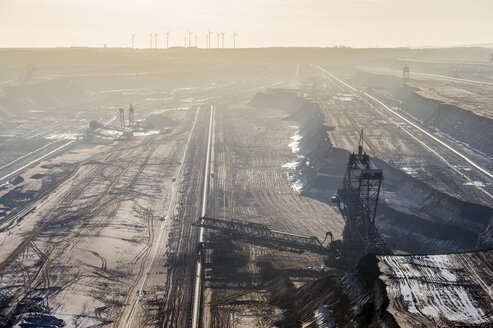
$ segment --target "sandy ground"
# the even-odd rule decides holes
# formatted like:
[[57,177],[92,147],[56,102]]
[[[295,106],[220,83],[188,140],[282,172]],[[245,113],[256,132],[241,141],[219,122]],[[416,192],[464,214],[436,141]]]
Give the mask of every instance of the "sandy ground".
[[[493,99],[493,82],[486,82],[487,84],[473,83],[465,81],[442,78],[438,76],[430,76],[414,74],[411,73],[412,80],[407,84],[417,89],[419,94],[427,98],[438,100],[444,103],[454,105],[468,110],[478,115],[493,119],[493,111],[490,105]],[[402,78],[402,72],[389,69],[390,68],[363,67],[361,71],[377,74],[386,75],[390,75]]]
[[488,326],[493,323],[492,310],[493,305],[491,300],[493,296],[492,277],[491,252],[485,252],[442,255],[418,256],[387,256],[381,257],[379,266],[382,273],[381,277],[387,286],[387,291],[390,301],[388,311],[393,315],[400,327],[415,327],[416,325],[441,327]]
[[[334,146],[352,151],[358,142],[360,131],[364,128],[364,138],[365,146],[369,154],[380,159],[437,189],[457,198],[472,202],[479,202],[488,206],[492,204],[493,180],[489,177],[479,173],[472,172],[469,164],[433,140],[428,140],[421,132],[414,129],[380,107],[354,94],[352,90],[339,83],[331,83],[326,90],[331,96],[324,95],[311,97],[325,110],[325,119],[327,125],[335,128],[329,134],[330,139]],[[434,132],[443,140],[485,168],[489,168],[491,163],[488,157],[438,132]],[[471,175],[470,179],[465,179],[464,175]],[[433,148],[432,152],[427,145]],[[481,192],[483,188],[487,193]]]
[[[212,197],[214,201],[211,216],[222,219],[232,219],[265,224],[274,229],[319,237],[323,241],[326,232],[331,230],[336,240],[341,238],[344,222],[337,209],[323,202],[299,195],[293,188],[287,176],[288,170],[282,165],[297,159],[289,146],[296,131],[293,127],[294,122],[285,120],[286,113],[278,109],[237,106],[230,106],[218,110],[217,117],[214,163],[214,178],[212,184]],[[259,285],[261,280],[257,263],[264,262],[271,262],[276,270],[285,271],[293,283],[299,286],[313,279],[309,267],[319,268],[324,264],[323,257],[306,253],[300,254],[281,252],[266,248],[239,243],[241,250],[238,256],[247,256],[247,263],[234,265],[230,267],[215,263],[210,263],[206,272],[206,289],[204,293],[211,312],[205,312],[204,325],[220,327],[269,327],[275,318],[279,316],[279,310],[269,304],[269,291]],[[244,286],[244,290],[237,290],[239,286]]]
[[[195,81],[188,65],[193,61],[187,54],[183,61],[151,55],[152,63],[161,65],[159,72],[152,72],[149,63],[140,62],[136,67],[107,69],[108,62],[71,71],[67,62],[51,72],[41,70],[47,77],[72,78],[88,88],[92,100],[84,105],[97,108],[95,118],[111,119],[117,107],[137,99],[144,115],[167,114],[178,123],[164,133],[115,141],[106,145],[86,147],[80,143],[64,155],[43,162],[23,174],[24,182],[0,191],[0,197],[17,188],[23,193],[34,191],[36,196],[10,211],[0,222],[0,285],[1,315],[8,316],[23,312],[45,311],[72,327],[107,325],[115,327],[184,327],[189,325],[197,242],[197,229],[190,225],[199,215],[208,117],[205,110],[197,111],[197,105],[215,103],[217,110],[214,133],[211,186],[207,214],[220,219],[233,219],[264,224],[274,229],[324,238],[327,231],[331,231],[335,239],[340,239],[345,224],[337,208],[329,203],[329,196],[320,200],[298,194],[300,187],[290,180],[288,166],[299,159],[296,148],[298,122],[287,119],[288,113],[280,109],[245,105],[257,92],[274,87],[297,88],[320,80],[321,74],[307,64],[279,62],[276,56],[257,65],[247,55],[242,61],[244,66],[215,59],[213,65],[194,64],[201,72]],[[277,291],[286,287],[293,289],[333,272],[333,268],[322,269],[327,259],[318,255],[280,251],[228,240],[216,233],[209,233],[207,241],[219,243],[205,254],[203,327],[267,327],[283,317],[282,305],[275,302]],[[354,151],[361,127],[365,127],[365,147],[371,154],[434,188],[459,199],[491,204],[491,199],[472,185],[466,184],[460,172],[468,167],[434,143],[438,156],[419,142],[420,135],[413,137],[402,130],[411,128],[386,115],[372,104],[357,97],[342,85],[323,80],[322,89],[306,91],[301,88],[295,90],[321,106],[326,125],[332,128],[327,136],[334,147]],[[32,141],[57,131],[58,135],[78,126],[75,116],[70,118],[72,125],[63,120],[36,130],[36,120],[16,119],[3,138],[5,144],[24,135],[22,152],[14,146],[0,153],[2,164],[45,144]],[[485,115],[489,96],[480,87],[474,91],[452,82],[440,90],[431,82],[420,82],[421,90],[453,101],[471,103]],[[265,284],[267,274],[274,271],[282,278],[274,284]],[[137,70],[145,66],[147,70],[129,80],[127,70]],[[169,60],[182,70],[180,74],[166,66]],[[87,125],[92,115],[81,115],[81,125]],[[486,160],[471,150],[465,150],[478,161]],[[207,76],[215,70],[228,72],[213,78]],[[439,156],[456,166],[456,170],[447,168]],[[414,206],[412,202],[398,200],[403,208]],[[491,192],[491,181],[487,180],[484,188]]]
[[[70,326],[88,326],[114,320],[120,305],[124,304],[133,287],[135,280],[145,263],[161,222],[164,205],[168,199],[175,167],[178,166],[180,150],[183,146],[186,129],[186,125],[171,134],[134,138],[99,149],[94,155],[79,153],[79,160],[85,156],[82,161],[78,162],[70,177],[62,183],[45,198],[34,204],[34,208],[15,228],[10,230],[3,242],[10,247],[2,247],[2,265],[6,266],[2,280],[4,288],[14,296],[9,311],[13,311],[16,303],[27,296],[40,295],[51,308],[54,315],[62,319]],[[16,251],[19,256],[8,261],[12,253],[12,247],[17,247]],[[19,243],[27,234],[30,239],[29,243]],[[63,157],[56,160],[59,165],[66,165]],[[19,283],[23,288],[15,288]]]

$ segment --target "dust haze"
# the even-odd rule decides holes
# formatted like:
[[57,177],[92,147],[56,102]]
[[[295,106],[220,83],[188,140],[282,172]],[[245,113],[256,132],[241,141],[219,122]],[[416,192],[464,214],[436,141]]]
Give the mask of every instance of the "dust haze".
[[[399,19],[396,4],[389,1],[308,2],[301,11],[298,1],[277,1],[198,4],[190,0],[183,5],[196,5],[188,12],[176,3],[143,2],[138,10],[132,1],[88,3],[49,1],[44,8],[34,0],[21,21],[19,3],[0,1],[0,9],[9,8],[12,16],[0,24],[9,27],[0,50],[0,327],[487,327],[493,325],[493,107],[493,49],[470,15],[455,24],[450,18],[474,11],[477,23],[485,17],[489,4],[480,2],[481,12],[458,1],[447,19],[436,1],[433,5],[397,1],[410,13],[426,8],[425,18],[435,14],[442,26],[426,35],[427,23],[406,35],[402,27],[418,18],[404,18],[391,34],[369,37],[389,25],[377,22],[381,7],[391,22]],[[354,27],[370,26],[359,35],[342,29],[353,14],[359,17]],[[120,35],[109,26],[120,26],[130,13],[141,13]],[[283,27],[299,19],[299,31],[273,39]],[[167,27],[156,20],[165,9],[176,14]],[[319,33],[331,25],[342,28],[337,38]],[[96,9],[100,9],[89,27],[80,22]],[[60,28],[49,37],[38,37],[33,48],[27,39]],[[440,42],[433,34],[447,27],[451,33]],[[332,21],[321,22],[325,11],[329,17],[339,16]],[[218,28],[207,25],[216,16]],[[258,31],[270,25],[272,30],[263,34]],[[115,14],[105,21],[110,8]]]

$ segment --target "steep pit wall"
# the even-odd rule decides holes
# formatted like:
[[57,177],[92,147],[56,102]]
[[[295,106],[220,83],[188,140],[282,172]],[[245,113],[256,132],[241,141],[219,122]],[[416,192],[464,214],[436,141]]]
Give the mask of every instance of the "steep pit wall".
[[378,214],[377,225],[379,231],[385,235],[389,243],[400,250],[411,253],[437,253],[474,250],[477,246],[481,235],[486,231],[493,215],[493,209],[488,207],[463,201],[436,190],[425,183],[416,179],[400,170],[393,168],[381,160],[374,158],[373,162],[384,171],[384,182],[382,200]]
[[[297,289],[284,289],[282,294],[280,293],[281,298],[290,302],[284,302],[281,306],[285,311],[285,319],[277,324],[281,327],[375,327],[382,327],[393,328],[398,326],[392,315],[386,311],[389,303],[385,285],[379,278],[381,274],[378,265],[378,260],[375,255],[366,255],[359,263],[355,270],[341,278],[331,277],[322,278]],[[296,325],[286,325],[287,321],[298,324]]]
[[[493,215],[493,209],[488,207],[462,201],[434,189],[425,183],[416,179],[402,171],[391,167],[385,162],[373,157],[375,165],[384,170],[384,184],[379,206],[377,220],[377,227],[394,249],[411,253],[439,253],[474,250],[478,245],[482,248],[487,247],[491,241],[488,226]],[[285,101],[285,91],[281,94],[272,93],[269,98],[268,106],[286,109],[287,115],[286,120],[292,120],[298,126],[296,142],[298,160],[295,165],[288,168],[293,181],[302,181],[301,194],[330,203],[330,198],[341,185],[345,172],[349,151],[333,147],[327,133],[332,128],[326,126],[319,106],[304,99],[297,99],[294,91],[289,97],[290,101]],[[275,103],[275,97],[283,98],[281,102]]]
[[428,127],[437,129],[443,133],[493,158],[493,119],[478,115],[471,111],[460,107],[442,102],[438,100],[425,97],[421,94],[419,89],[403,84],[401,79],[394,76],[381,75],[364,72],[359,72],[351,79],[351,83],[359,88],[368,89],[374,93],[386,97],[386,103],[394,105],[399,107]]

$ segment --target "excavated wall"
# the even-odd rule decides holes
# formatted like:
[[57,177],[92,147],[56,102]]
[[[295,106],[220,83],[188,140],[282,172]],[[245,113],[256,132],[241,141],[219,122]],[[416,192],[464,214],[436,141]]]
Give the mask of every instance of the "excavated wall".
[[422,123],[424,125],[428,127],[438,129],[443,133],[489,156],[493,156],[493,119],[478,115],[469,110],[433,99],[427,98],[418,93],[418,89],[407,85],[403,85],[402,80],[394,76],[386,76],[360,72],[351,79],[352,83],[360,88],[368,88],[386,96],[386,102],[399,107]]
[[[493,214],[492,208],[462,201],[434,189],[425,183],[416,179],[402,171],[394,168],[378,158],[372,158],[373,162],[384,171],[384,188],[378,210],[377,227],[394,249],[411,253],[439,253],[474,250],[478,245],[482,248],[492,246],[488,226]],[[297,97],[295,92],[281,91],[255,97],[256,105],[263,104],[269,107],[280,107],[287,111],[287,120],[292,120],[298,127],[297,136],[298,160],[296,166],[288,169],[293,181],[303,181],[303,186],[300,190],[301,194],[330,203],[330,198],[341,185],[349,154],[347,150],[334,148],[327,134],[332,128],[326,126],[318,105]]]

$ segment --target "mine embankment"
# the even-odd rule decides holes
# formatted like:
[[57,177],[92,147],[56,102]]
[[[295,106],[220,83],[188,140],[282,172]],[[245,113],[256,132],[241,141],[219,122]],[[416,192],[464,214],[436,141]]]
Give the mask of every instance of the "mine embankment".
[[447,255],[383,256],[378,256],[378,263],[381,273],[379,280],[385,283],[389,302],[387,311],[391,313],[401,327],[413,327],[418,323],[423,326],[450,327],[484,327],[491,326],[493,322],[492,310],[493,306],[491,300],[493,295],[491,290],[493,267],[492,260],[492,251],[460,253]]
[[[0,324],[26,323],[41,320],[39,324],[46,324],[54,320],[65,325],[88,326],[95,324],[106,324],[120,319],[125,306],[134,297],[137,283],[144,274],[144,266],[148,263],[152,248],[165,220],[163,214],[168,202],[176,170],[182,163],[182,151],[190,122],[195,111],[174,111],[166,121],[155,123],[166,124],[175,121],[175,126],[171,132],[116,141],[107,146],[83,147],[40,164],[21,174],[23,181],[0,192],[3,216],[0,220],[1,265]],[[162,302],[161,298],[152,307],[153,314]],[[145,316],[151,320],[157,320],[158,314]],[[160,292],[152,295],[153,300],[164,295]],[[161,283],[167,278],[160,276],[155,280]],[[164,276],[161,262],[158,272]]]
[[87,100],[87,93],[83,88],[75,83],[68,80],[40,80],[27,83],[21,83],[13,85],[4,86],[0,86],[0,114],[7,117],[22,114],[30,110],[49,110],[60,109],[67,110],[67,106],[72,106],[83,101]]
[[[404,84],[398,77],[379,74],[372,74],[368,72],[359,72],[351,79],[352,83],[362,88],[367,88],[373,92],[386,98],[387,102],[400,108],[427,127],[436,129],[469,147],[485,154],[489,157],[493,157],[493,115],[489,105],[491,101],[491,90],[487,89],[477,92],[455,88],[447,83],[425,83],[421,81],[414,81]],[[483,99],[483,102],[478,102],[478,99]]]
[[[310,236],[316,236],[323,241],[326,231],[330,230],[336,238],[341,238],[343,221],[337,210],[323,202],[298,193],[287,178],[286,163],[299,160],[302,154],[296,152],[296,141],[292,137],[300,127],[290,117],[297,109],[275,107],[278,98],[290,106],[289,102],[268,91],[254,97],[247,105],[233,105],[218,109],[215,133],[215,145],[213,166],[214,176],[211,182],[211,205],[208,215],[228,221],[232,220],[265,225],[272,229]],[[211,233],[206,240],[211,249],[206,254],[204,286],[205,319],[212,323],[204,326],[241,326],[245,327],[273,325],[277,320],[280,327],[300,321],[291,321],[287,310],[293,304],[292,293],[307,282],[316,280],[329,272],[333,274],[336,268],[325,266],[323,255],[288,251],[271,245],[266,240],[263,246],[232,240],[228,241],[223,234]],[[289,90],[288,97],[303,104],[307,101],[293,96]],[[287,90],[281,90],[282,95],[286,94]]]
[[283,317],[274,324],[279,327],[399,327],[394,318],[387,310],[389,303],[385,282],[380,279],[381,273],[378,265],[379,261],[375,255],[368,255],[362,259],[354,270],[342,277],[326,275],[316,280],[307,283],[301,287],[293,285],[283,272],[274,268],[270,263],[262,262],[258,264],[263,282],[262,287],[270,292],[271,298],[271,304],[283,309]]
[[[382,256],[368,255],[361,260],[353,271],[339,280],[325,278],[299,289],[296,293],[301,301],[296,313],[298,318],[305,316],[305,324],[315,323],[319,326],[341,327],[488,327],[493,323],[491,298],[492,294],[491,288],[493,268],[491,259],[492,251],[441,255]],[[314,316],[312,321],[307,321],[310,313]]]
[[389,238],[389,242],[395,245],[400,250],[411,253],[437,253],[460,251],[468,251],[476,249],[483,233],[487,230],[493,215],[493,208],[460,200],[433,188],[422,181],[416,179],[401,170],[393,168],[381,160],[375,159],[375,164],[384,170],[385,178],[383,198],[377,222],[378,229]]
[[[377,226],[396,250],[412,253],[436,253],[474,250],[480,243],[483,247],[491,242],[486,232],[492,216],[493,210],[489,207],[460,200],[438,190],[380,159],[374,158],[374,165],[384,170],[384,185],[377,220]],[[291,113],[289,118],[299,124],[296,134],[295,146],[299,159],[289,167],[290,177],[294,185],[302,194],[329,202],[331,197],[342,184],[347,159],[349,154],[348,150],[333,147],[327,133],[335,128],[326,126],[318,106],[304,99],[292,99],[292,103],[280,102],[279,106],[288,109]]]

